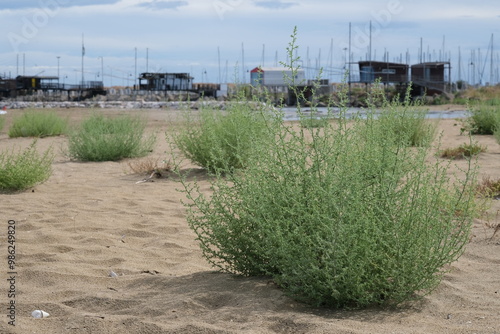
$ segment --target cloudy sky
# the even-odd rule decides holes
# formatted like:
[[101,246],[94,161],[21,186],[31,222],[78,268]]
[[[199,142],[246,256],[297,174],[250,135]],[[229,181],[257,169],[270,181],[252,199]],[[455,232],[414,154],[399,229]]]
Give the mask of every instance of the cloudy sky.
[[[82,79],[82,41],[85,49],[83,60],[84,80],[103,80],[106,85],[132,85],[137,72],[189,72],[196,82],[249,82],[248,71],[257,66],[275,66],[287,60],[286,51],[293,29],[297,27],[297,55],[308,76],[313,77],[320,66],[324,68],[323,77],[340,82],[348,53],[349,41],[349,25],[351,25],[351,61],[365,60],[370,54],[370,21],[371,25],[371,59],[415,63],[422,57],[424,61],[451,60],[452,78],[478,82],[498,82],[500,39],[500,6],[497,0],[472,1],[468,0],[421,1],[409,0],[189,0],[2,0],[0,4],[0,19],[4,32],[0,37],[0,75],[14,77],[18,75],[58,75],[65,83],[75,83]],[[491,71],[491,38],[493,34],[493,71]]]

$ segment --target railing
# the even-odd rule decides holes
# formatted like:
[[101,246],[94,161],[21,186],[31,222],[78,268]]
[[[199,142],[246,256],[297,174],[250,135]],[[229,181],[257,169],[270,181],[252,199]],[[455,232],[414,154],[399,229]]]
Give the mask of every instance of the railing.
[[104,88],[103,83],[102,81],[86,81],[88,82],[83,82],[83,84],[77,84],[51,83],[42,83],[40,84],[40,88],[44,90],[79,90],[98,89],[102,89]]

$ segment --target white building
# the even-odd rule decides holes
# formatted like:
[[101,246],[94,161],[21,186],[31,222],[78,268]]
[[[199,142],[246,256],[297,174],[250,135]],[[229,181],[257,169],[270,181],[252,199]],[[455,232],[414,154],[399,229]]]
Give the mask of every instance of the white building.
[[294,76],[291,69],[282,67],[257,67],[250,71],[250,75],[251,85],[256,86],[262,85],[263,86],[288,86],[292,85],[297,86],[301,86],[306,85],[305,72],[303,69],[296,70]]

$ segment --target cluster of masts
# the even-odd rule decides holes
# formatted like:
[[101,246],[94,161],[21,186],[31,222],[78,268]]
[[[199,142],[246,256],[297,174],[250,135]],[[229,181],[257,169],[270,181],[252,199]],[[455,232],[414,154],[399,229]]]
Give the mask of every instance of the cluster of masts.
[[[315,79],[320,75],[331,82],[342,82],[348,73],[355,76],[359,76],[356,66],[350,66],[360,61],[377,61],[398,63],[410,65],[412,59],[409,49],[404,53],[391,57],[388,50],[384,48],[381,58],[377,56],[377,49],[372,49],[371,36],[371,21],[370,24],[370,40],[365,54],[356,59],[353,49],[351,39],[348,46],[343,47],[341,55],[334,65],[334,43],[332,38],[328,54],[323,58],[321,48],[316,57],[311,57],[309,47],[306,48],[305,60],[299,60],[299,66],[305,70],[307,79]],[[462,56],[462,49],[458,46],[458,59],[453,67],[454,71],[454,81],[464,81],[471,85],[494,85],[500,82],[499,66],[500,62],[500,54],[494,52],[494,38],[492,33],[485,55],[480,48],[471,50],[469,56]],[[120,79],[125,86],[136,85],[138,80],[137,61],[137,48],[134,49],[135,53],[134,71],[124,71],[109,66],[107,72],[104,71],[104,57],[98,57],[101,64],[99,71],[86,71],[84,61],[85,52],[84,41],[82,35],[82,65],[81,70],[73,69],[76,82],[84,82],[86,76],[98,81],[104,81],[104,77],[110,80],[110,86],[114,85],[112,80],[116,78],[120,86]],[[425,51],[422,37],[418,51],[418,63],[435,62],[452,62],[452,52],[446,50],[445,37],[443,36],[441,49],[432,51],[428,45]],[[221,66],[220,50],[217,46],[218,62],[217,84],[228,83],[233,79],[248,84],[250,70],[246,67],[244,43],[241,43],[241,78],[229,78],[230,73],[227,60],[223,70]],[[262,67],[270,66],[279,67],[283,65],[278,59],[278,50],[274,54],[274,60],[266,63],[266,47],[263,43],[261,57],[258,65]],[[25,76],[26,60],[25,54],[22,54],[22,73],[20,69],[20,56],[18,53],[16,75]],[[206,68],[202,68],[200,78],[193,75],[198,82],[209,82]],[[149,48],[146,48],[146,72],[149,72]],[[60,78],[60,56],[57,56],[57,77]],[[67,75],[62,75],[62,81],[69,79]],[[44,70],[43,70],[33,76],[44,74]],[[4,73],[3,78],[13,76]],[[351,25],[349,25],[350,35],[351,37]]]

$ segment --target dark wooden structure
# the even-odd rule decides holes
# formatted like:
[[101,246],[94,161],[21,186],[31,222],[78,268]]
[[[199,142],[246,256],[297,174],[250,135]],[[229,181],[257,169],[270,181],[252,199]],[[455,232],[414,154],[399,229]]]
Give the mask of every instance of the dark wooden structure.
[[450,77],[451,79],[451,69],[450,62],[426,62],[417,64],[411,66],[411,80],[413,84],[413,89],[414,95],[422,95],[426,94],[429,95],[447,93],[451,86]]
[[166,91],[191,91],[193,88],[193,77],[191,77],[189,73],[141,73],[139,77],[139,90]]
[[19,76],[15,78],[19,89],[32,90],[37,90],[58,89],[58,84],[59,78],[56,76]]
[[412,96],[418,96],[440,94],[448,95],[451,87],[450,79],[451,75],[450,71],[451,69],[450,62],[428,62],[416,64],[410,66],[406,64],[376,61],[358,61],[359,71],[359,80],[353,80],[348,83],[363,83],[367,85],[377,82],[377,81],[385,85],[389,84],[394,85],[399,93],[403,95],[410,82],[412,86]]
[[16,78],[2,79],[0,77],[0,98],[13,98],[20,96],[32,95],[39,91],[45,92],[50,91],[64,91],[66,92],[75,91],[79,92],[78,99],[84,99],[98,95],[106,95],[106,90],[104,89],[102,81],[86,81],[77,85],[63,84],[59,83],[59,78],[55,76],[17,76]]
[[14,79],[8,79],[0,78],[0,98],[5,97],[14,97],[16,96],[17,88],[17,81]]
[[193,83],[192,87],[192,91],[199,93],[201,96],[208,97],[212,97],[217,98],[217,92],[221,90],[221,86],[220,84],[210,83]]
[[400,84],[407,83],[409,79],[409,65],[405,64],[387,62],[373,61],[361,61],[357,64],[359,65],[360,78],[359,82],[364,83],[373,83],[378,80],[382,83],[386,84],[391,83],[395,83]]

